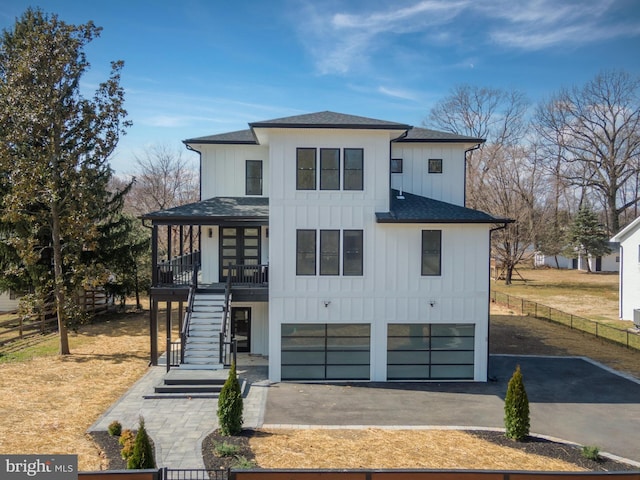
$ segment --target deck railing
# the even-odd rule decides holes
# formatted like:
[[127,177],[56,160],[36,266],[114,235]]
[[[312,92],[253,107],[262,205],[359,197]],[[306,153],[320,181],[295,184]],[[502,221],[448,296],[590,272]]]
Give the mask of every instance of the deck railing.
[[[200,264],[200,251],[195,252],[175,257],[169,260],[164,260],[156,265],[156,286],[170,285],[187,286],[191,285],[193,278],[193,274],[197,271]],[[197,275],[196,277],[196,285],[197,283]]]
[[268,264],[260,264],[256,265],[228,265],[228,278],[231,278],[232,284],[234,286],[245,286],[266,285],[268,282]]

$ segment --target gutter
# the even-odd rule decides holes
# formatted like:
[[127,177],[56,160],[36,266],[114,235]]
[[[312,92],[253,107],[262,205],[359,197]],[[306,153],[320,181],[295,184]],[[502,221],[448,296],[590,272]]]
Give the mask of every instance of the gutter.
[[464,151],[464,188],[463,190],[464,194],[463,203],[465,207],[466,205],[466,190],[467,168],[467,153],[470,152],[474,151],[479,149],[482,144],[486,142],[486,140],[482,140],[482,141],[473,147],[468,149]]
[[190,151],[192,151],[198,154],[199,158],[199,176],[200,180],[199,183],[199,201],[203,200],[202,199],[202,152],[198,150],[197,150],[187,143],[185,143],[186,149]]
[[[406,138],[409,132],[413,127],[408,125],[408,128],[399,136],[390,140],[389,143],[389,163],[388,161],[389,169],[389,185],[388,210],[391,211],[391,201],[392,203],[391,194],[392,188],[391,183],[392,175],[391,170],[392,150],[392,146],[393,142]],[[404,164],[402,169],[404,170]],[[404,171],[403,173],[404,176]]]

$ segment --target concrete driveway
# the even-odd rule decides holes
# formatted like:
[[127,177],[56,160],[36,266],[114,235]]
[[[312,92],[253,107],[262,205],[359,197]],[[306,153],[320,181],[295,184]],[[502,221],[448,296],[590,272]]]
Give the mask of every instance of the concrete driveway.
[[374,383],[325,384],[311,383],[278,383],[269,387],[263,426],[309,425],[354,426],[429,426],[503,428],[503,404],[508,382],[518,363],[521,367],[531,411],[531,432],[585,445],[598,446],[601,451],[640,462],[640,381],[620,375],[602,366],[583,358],[500,356],[491,356],[489,371],[493,381],[485,383]]

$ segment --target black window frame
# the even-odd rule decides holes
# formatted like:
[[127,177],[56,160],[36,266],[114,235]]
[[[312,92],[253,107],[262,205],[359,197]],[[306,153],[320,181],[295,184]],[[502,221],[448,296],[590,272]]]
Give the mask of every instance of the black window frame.
[[[363,255],[364,247],[364,235],[363,230],[347,229],[343,231],[343,247],[342,270],[342,276],[363,276],[364,253]],[[347,246],[347,238],[348,234],[352,234],[354,233],[358,234],[359,240],[359,245],[356,246],[355,251],[352,245]],[[355,259],[359,261],[359,265],[355,270],[347,269],[347,264],[351,265],[353,258],[346,258],[350,255],[354,255],[355,252]]]
[[[315,276],[317,271],[317,254],[316,250],[317,242],[317,231],[314,229],[298,229],[296,232],[296,275],[301,276]],[[308,268],[311,263],[310,259],[306,259],[310,264],[303,268],[304,264],[302,263],[305,257],[313,258],[312,265],[313,263],[313,272]],[[313,237],[312,241],[308,241],[308,239],[301,238],[303,234],[308,234],[313,232]]]
[[[263,193],[263,160],[246,160],[245,165],[245,194],[248,196],[252,195],[256,195],[261,196]],[[253,173],[253,170],[249,166],[252,165],[259,165],[259,176],[250,176],[250,173]],[[258,179],[258,189],[256,190],[251,189],[250,186],[255,186],[252,181]]]
[[390,162],[390,173],[394,174],[397,173],[403,173],[403,159],[401,158],[392,158]]
[[[320,148],[320,177],[319,186],[320,190],[335,191],[339,191],[341,186],[341,177],[340,173],[341,167],[341,157],[339,148]],[[325,161],[330,159],[324,157],[324,152],[333,152],[337,161],[335,168],[326,168]],[[331,186],[326,185],[330,181],[331,178],[333,185]],[[337,178],[333,178],[334,174]]]
[[428,173],[433,174],[441,174],[443,171],[443,162],[442,158],[429,158],[428,161]]
[[[421,230],[421,276],[442,276],[442,230]],[[425,268],[427,263],[426,261],[427,257],[434,258],[437,256],[437,271]],[[428,245],[426,236],[434,234],[437,239],[437,248],[425,248],[433,246],[429,244]],[[433,253],[437,251],[437,253]]]
[[[343,191],[364,191],[364,148],[343,148]],[[353,159],[348,158],[348,152],[360,152],[360,164],[359,168],[351,168],[351,162]],[[355,172],[359,172],[359,182],[355,182],[354,186],[351,186],[354,171]],[[347,184],[349,181],[349,187]]]
[[[323,276],[336,276],[340,275],[340,259],[341,261],[340,252],[341,248],[340,241],[340,230],[336,229],[335,230],[323,229],[320,232],[319,275]],[[327,251],[327,241],[330,239],[324,238],[330,235],[335,236],[333,240],[337,248],[337,251]],[[332,269],[326,269],[330,265]]]
[[[301,190],[308,191],[317,189],[317,149],[314,147],[298,147],[296,150],[296,190]],[[302,152],[313,152],[313,166],[312,168],[300,166],[301,156],[300,156]],[[313,174],[308,176],[312,178],[313,187],[301,186],[302,177],[301,172],[305,172],[312,169]]]

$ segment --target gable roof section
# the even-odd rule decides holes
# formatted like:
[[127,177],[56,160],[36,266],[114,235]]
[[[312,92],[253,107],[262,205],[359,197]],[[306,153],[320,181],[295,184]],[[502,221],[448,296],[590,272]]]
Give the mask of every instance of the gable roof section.
[[254,122],[249,124],[251,128],[323,128],[346,129],[371,129],[394,130],[407,130],[412,128],[410,125],[363,117],[327,111],[319,112],[288,117],[258,122]]
[[410,143],[415,142],[419,143],[432,142],[436,142],[440,143],[444,142],[457,143],[463,142],[478,143],[484,143],[486,139],[465,136],[447,132],[443,132],[424,128],[414,127],[404,136],[395,140],[394,143]]
[[389,212],[376,212],[376,223],[470,223],[491,224],[500,223],[504,224],[513,222],[513,220],[494,217],[484,212],[404,192],[404,199],[398,199],[399,191],[391,190],[391,207]]
[[186,223],[197,224],[204,224],[214,221],[251,221],[268,223],[269,214],[269,199],[265,197],[217,197],[173,208],[145,214],[141,219],[150,220],[154,223],[163,224],[169,223],[174,224]]
[[622,242],[628,237],[634,233],[638,229],[640,229],[640,216],[610,239],[613,242]]

